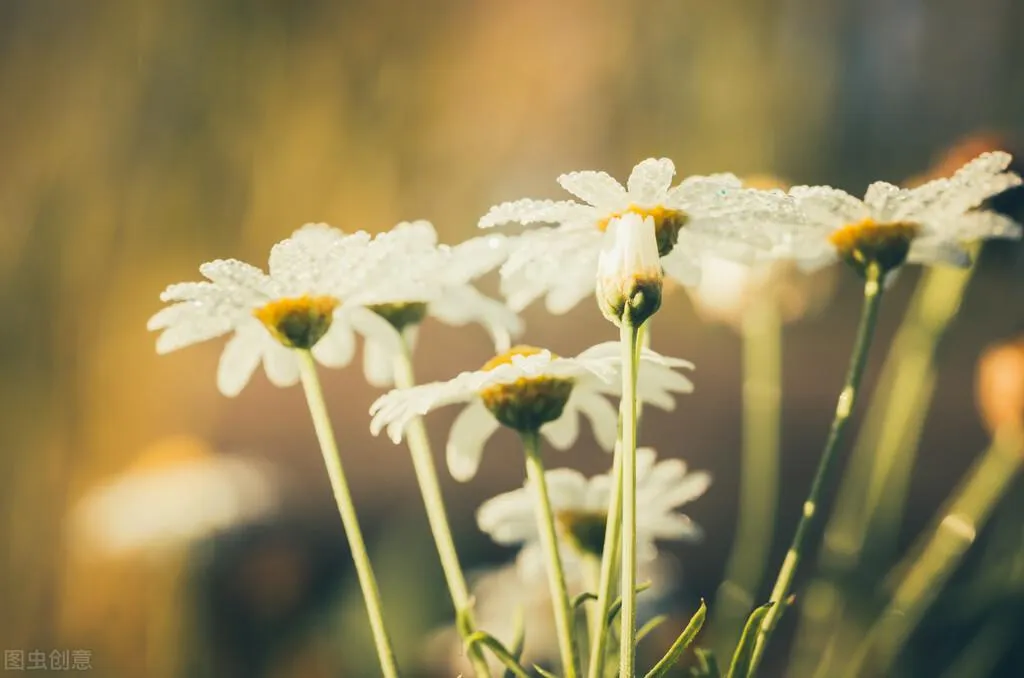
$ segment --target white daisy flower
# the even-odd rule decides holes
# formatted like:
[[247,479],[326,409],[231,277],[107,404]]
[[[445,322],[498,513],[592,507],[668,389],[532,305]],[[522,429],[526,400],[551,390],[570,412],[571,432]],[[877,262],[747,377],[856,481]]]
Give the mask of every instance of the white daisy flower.
[[379,247],[371,249],[370,236],[363,232],[346,235],[323,224],[310,224],[273,246],[269,259],[269,274],[239,260],[218,260],[202,264],[200,271],[207,281],[172,284],[161,295],[161,300],[171,304],[154,315],[148,322],[148,329],[162,331],[157,341],[157,352],[163,354],[226,334],[233,334],[222,353],[217,374],[217,386],[225,396],[235,396],[243,389],[261,360],[270,382],[283,387],[295,384],[299,379],[298,359],[293,349],[311,349],[316,360],[325,366],[340,367],[350,363],[355,351],[354,330],[396,350],[400,350],[399,338],[390,324],[365,306],[402,300],[409,293],[380,276],[379,266],[386,253]]
[[875,182],[869,186],[862,201],[841,190],[825,186],[801,186],[790,189],[804,228],[778,252],[794,258],[805,268],[813,269],[841,258],[863,273],[870,264],[876,264],[883,274],[895,270],[905,262],[929,264],[944,263],[959,266],[969,265],[970,258],[966,245],[973,241],[991,238],[1020,238],[1022,229],[1011,220],[996,213],[977,209],[985,199],[1021,183],[1020,177],[1006,171],[1012,158],[1004,152],[983,153],[965,165],[950,178],[933,180],[911,190],[883,182]]
[[[637,535],[638,560],[642,562],[653,560],[657,555],[656,540],[697,540],[701,535],[700,529],[678,508],[704,495],[712,480],[706,472],[688,472],[686,464],[677,458],[656,462],[656,452],[650,448],[638,448],[637,453]],[[577,471],[564,468],[547,471],[545,477],[560,538],[569,556],[564,563],[578,562],[585,554],[600,558],[603,549],[608,506],[611,498],[612,479],[609,473],[588,478]],[[528,480],[522,488],[499,495],[485,502],[477,512],[478,526],[497,543],[505,545],[522,545],[520,564],[526,574],[543,570],[545,563],[536,524],[536,499],[533,485]]]
[[560,175],[559,185],[585,202],[524,199],[497,205],[480,219],[482,229],[512,222],[524,224],[551,223],[559,226],[529,231],[516,238],[510,246],[509,258],[501,270],[503,291],[513,309],[520,310],[542,295],[550,312],[563,313],[594,292],[602,235],[612,220],[632,213],[655,222],[658,249],[667,275],[684,284],[694,284],[699,277],[700,253],[711,250],[724,256],[747,258],[770,250],[786,236],[778,222],[796,228],[792,221],[778,220],[792,207],[783,192],[743,188],[740,180],[732,174],[688,177],[675,187],[670,186],[676,170],[671,160],[650,158],[635,165],[625,188],[605,172],[584,171]]
[[[376,436],[384,427],[395,444],[401,442],[406,427],[412,419],[449,404],[470,403],[454,421],[446,448],[449,470],[456,479],[466,481],[475,475],[485,443],[501,424],[519,431],[538,431],[557,449],[568,449],[578,437],[578,415],[583,413],[589,419],[599,445],[607,450],[613,449],[617,436],[617,411],[603,395],[617,396],[619,392],[619,345],[615,342],[607,342],[590,348],[574,358],[563,358],[535,347],[517,346],[487,362],[480,370],[464,372],[447,381],[394,390],[378,399],[371,407],[371,432]],[[677,367],[693,368],[687,361],[665,357],[646,349],[641,352],[638,386],[638,399],[668,410],[674,406],[673,394],[692,392],[692,382],[672,370]]]
[[[507,238],[497,235],[475,238],[454,246],[438,245],[436,232],[431,222],[421,221],[400,223],[390,231],[378,235],[373,241],[388,255],[387,276],[392,279],[400,277],[409,280],[404,298],[400,301],[371,306],[372,310],[392,324],[410,343],[414,343],[419,323],[427,316],[457,327],[477,322],[487,330],[499,352],[509,348],[512,338],[523,331],[522,319],[503,303],[484,295],[473,286],[472,281],[491,271],[503,262],[507,254]],[[368,338],[364,345],[364,369],[368,383],[380,387],[393,385],[394,342],[380,342]]]

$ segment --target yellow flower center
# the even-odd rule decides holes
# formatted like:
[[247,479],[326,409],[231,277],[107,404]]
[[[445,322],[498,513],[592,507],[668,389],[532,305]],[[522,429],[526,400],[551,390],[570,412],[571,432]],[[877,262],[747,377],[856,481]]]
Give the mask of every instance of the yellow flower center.
[[679,233],[688,220],[688,215],[681,211],[666,208],[662,206],[648,207],[641,207],[634,204],[625,210],[611,214],[609,217],[598,222],[597,226],[600,231],[604,232],[612,219],[619,218],[628,213],[636,214],[643,218],[651,217],[654,221],[659,255],[663,257],[672,251],[678,240]]
[[[510,383],[497,384],[484,388],[479,394],[484,404],[500,423],[516,430],[526,432],[536,431],[545,424],[557,419],[561,416],[574,384],[573,380],[540,375],[535,377],[521,377]],[[519,345],[487,361],[481,371],[491,371],[503,365],[512,364],[514,356],[528,356],[540,354],[543,350],[531,346]]]
[[829,237],[831,244],[835,247],[842,258],[862,274],[866,271],[869,265],[876,264],[883,274],[896,268],[905,262],[913,239],[920,233],[920,225],[910,222],[891,222],[881,223],[869,218],[858,223],[847,225],[833,232]]
[[329,331],[335,309],[340,303],[338,299],[330,296],[315,296],[305,295],[300,297],[276,299],[253,311],[253,315],[265,325],[275,339],[289,348],[310,349]]
[[579,550],[584,553],[601,556],[603,552],[607,519],[607,513],[600,511],[578,511],[566,510],[556,512],[556,524],[563,535]]
[[367,308],[387,321],[400,332],[410,325],[417,325],[423,320],[427,311],[427,304],[423,302],[400,302],[394,303],[372,305]]

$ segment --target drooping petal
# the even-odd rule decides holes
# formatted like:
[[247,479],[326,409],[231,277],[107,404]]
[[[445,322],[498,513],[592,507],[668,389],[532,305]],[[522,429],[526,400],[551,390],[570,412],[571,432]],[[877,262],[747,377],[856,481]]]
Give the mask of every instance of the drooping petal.
[[474,399],[456,418],[452,426],[446,448],[447,463],[452,477],[464,483],[474,477],[477,471],[485,444],[497,429],[499,424],[479,399]]
[[271,383],[279,387],[289,387],[299,382],[299,370],[298,359],[293,350],[286,347],[276,342],[266,342],[263,354],[263,361],[266,374]]
[[586,416],[590,421],[594,436],[599,446],[606,451],[613,450],[618,436],[617,425],[617,412],[610,402],[605,398],[592,390],[584,388],[577,388],[575,393],[576,405],[580,413]]
[[393,365],[396,354],[390,351],[378,342],[371,339],[365,339],[363,346],[363,365],[365,378],[371,386],[382,388],[393,385],[394,381]]
[[535,503],[531,494],[520,489],[498,495],[484,502],[477,511],[476,516],[478,527],[487,534],[498,544],[507,545],[519,544],[536,540],[537,536],[535,513]]
[[556,420],[544,425],[540,431],[543,436],[556,450],[568,450],[575,442],[579,434],[578,415],[574,401],[575,393],[572,393],[566,403],[562,415]]
[[227,397],[236,397],[249,382],[263,355],[264,343],[267,339],[266,332],[256,320],[239,328],[231,339],[226,344],[219,361],[217,373],[217,385],[220,392]]
[[355,352],[356,345],[353,330],[347,319],[337,313],[328,332],[312,347],[312,354],[318,362],[328,367],[337,368],[345,367],[351,362]]
[[230,331],[234,327],[230,319],[221,317],[196,317],[187,322],[181,322],[165,329],[156,341],[156,350],[158,354],[165,354],[193,344],[200,343],[222,335]]

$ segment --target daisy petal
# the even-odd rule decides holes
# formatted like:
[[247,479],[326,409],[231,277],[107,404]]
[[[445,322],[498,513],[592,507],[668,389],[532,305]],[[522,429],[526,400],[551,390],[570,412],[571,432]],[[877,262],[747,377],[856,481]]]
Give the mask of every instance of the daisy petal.
[[624,206],[629,201],[625,190],[619,182],[605,172],[589,171],[578,171],[560,175],[557,180],[562,188],[595,207],[613,209]]
[[452,426],[446,448],[447,463],[451,474],[458,481],[465,482],[471,479],[477,472],[485,443],[497,429],[499,424],[479,399],[474,399],[456,418]]
[[636,165],[628,178],[627,185],[630,198],[642,204],[653,204],[664,200],[675,173],[675,168],[673,162],[666,158],[649,158]]
[[217,372],[217,385],[220,392],[227,397],[236,397],[250,380],[262,357],[264,343],[267,339],[264,329],[255,322],[237,330],[235,335],[228,341],[221,355]]
[[599,446],[606,451],[610,451],[614,449],[618,437],[617,426],[617,413],[615,409],[607,399],[590,390],[580,389],[576,397],[576,408],[590,420],[594,436]]
[[491,208],[479,221],[478,226],[483,229],[509,223],[531,224],[536,223],[561,223],[593,220],[597,218],[594,208],[569,201],[560,201],[524,199],[518,201],[502,203]]
[[263,361],[266,374],[271,383],[279,387],[289,387],[299,382],[299,367],[297,358],[293,351],[275,342],[267,342],[263,354]]

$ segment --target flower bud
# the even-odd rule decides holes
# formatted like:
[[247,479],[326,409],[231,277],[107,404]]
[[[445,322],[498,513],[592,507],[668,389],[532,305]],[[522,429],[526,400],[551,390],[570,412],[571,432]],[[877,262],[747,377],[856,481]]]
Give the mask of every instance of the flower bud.
[[1003,343],[988,349],[982,356],[979,362],[977,374],[977,401],[984,422],[991,435],[1002,429],[1015,429],[1024,430],[1024,336],[1014,341]]
[[596,291],[598,304],[605,317],[618,326],[625,324],[639,326],[656,312],[661,305],[663,272],[661,266],[653,218],[628,213],[610,221],[605,232],[603,247],[598,262]]

